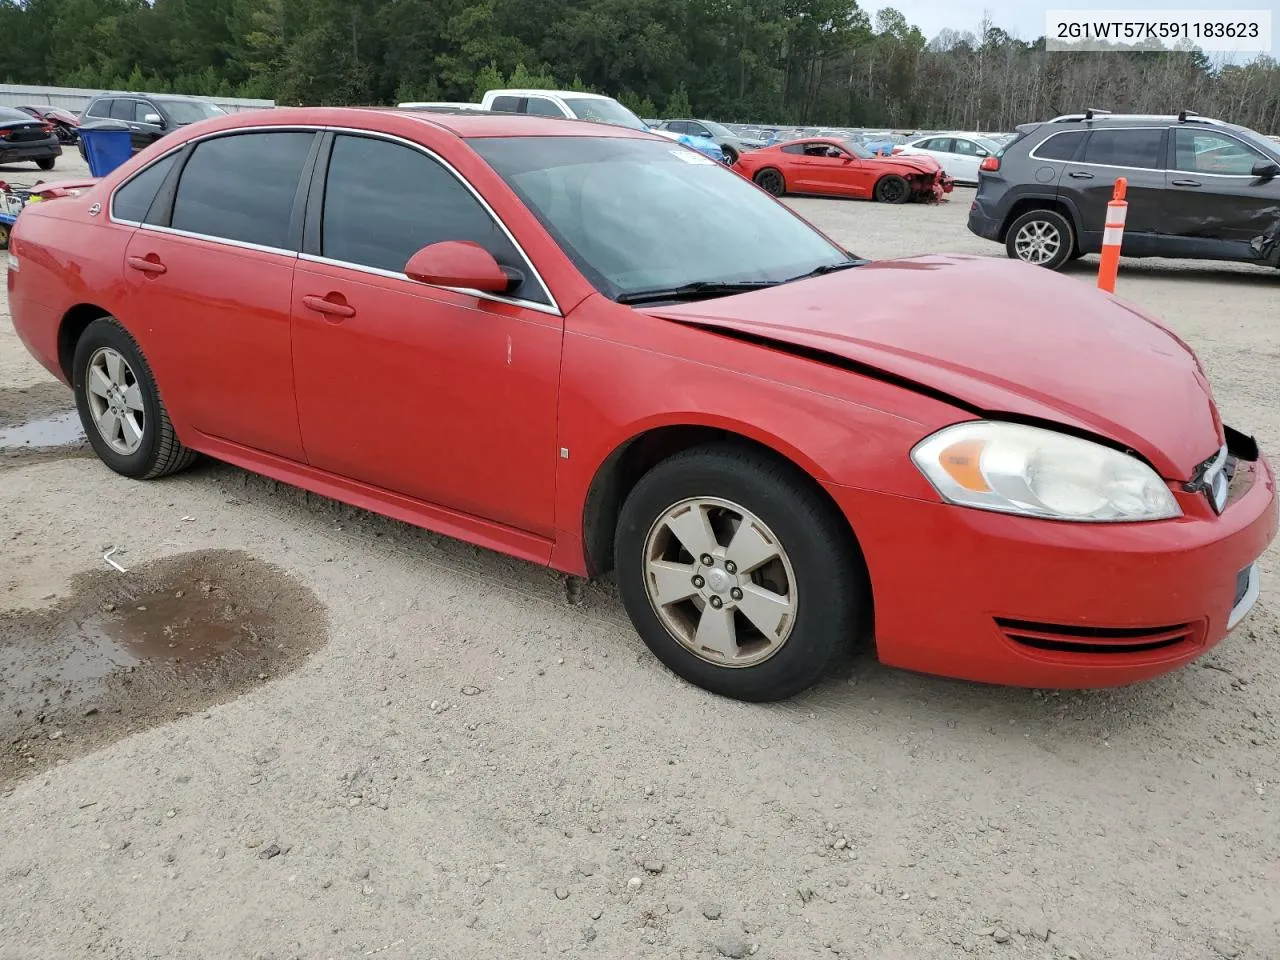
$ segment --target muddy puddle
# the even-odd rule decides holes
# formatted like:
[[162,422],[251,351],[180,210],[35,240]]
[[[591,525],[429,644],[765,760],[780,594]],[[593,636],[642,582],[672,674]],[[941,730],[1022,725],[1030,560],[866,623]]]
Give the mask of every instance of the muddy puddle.
[[326,624],[322,604],[312,591],[273,566],[238,551],[201,551],[130,569],[126,574],[108,568],[78,577],[70,597],[51,610],[0,612],[0,786],[143,729],[207,708],[288,672],[326,641]]
[[25,464],[37,459],[60,459],[73,456],[85,456],[91,454],[69,389],[60,383],[50,382],[22,389],[0,389],[0,469],[20,463]]

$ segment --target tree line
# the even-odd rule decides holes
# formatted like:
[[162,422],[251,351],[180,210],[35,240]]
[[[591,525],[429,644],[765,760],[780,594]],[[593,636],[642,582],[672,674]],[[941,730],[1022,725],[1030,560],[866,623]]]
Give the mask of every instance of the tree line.
[[410,100],[475,100],[485,89],[506,85],[576,88],[614,94],[644,117],[696,115],[725,121],[928,129],[998,129],[1092,106],[1118,111],[1159,112],[1190,109],[1272,133],[1280,129],[1280,66],[1269,56],[1238,64],[1216,64],[1197,52],[1046,53],[1043,38],[1025,43],[987,21],[968,31],[947,30],[930,41],[896,9],[866,12],[851,0],[0,0],[0,82],[275,99],[280,104],[378,104]]

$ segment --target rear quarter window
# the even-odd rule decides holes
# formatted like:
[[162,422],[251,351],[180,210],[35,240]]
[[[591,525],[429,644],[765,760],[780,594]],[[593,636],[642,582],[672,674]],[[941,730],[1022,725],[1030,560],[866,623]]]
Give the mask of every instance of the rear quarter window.
[[[1045,160],[1068,161],[1073,160],[1077,155],[1087,135],[1082,131],[1068,131],[1054,134],[1037,146],[1033,151],[1036,158]],[[1002,155],[1014,144],[1011,143],[1004,148]]]
[[176,151],[155,162],[138,173],[117,190],[112,201],[111,214],[115,219],[136,223],[144,222],[149,209],[165,179],[175,164],[179,155]]

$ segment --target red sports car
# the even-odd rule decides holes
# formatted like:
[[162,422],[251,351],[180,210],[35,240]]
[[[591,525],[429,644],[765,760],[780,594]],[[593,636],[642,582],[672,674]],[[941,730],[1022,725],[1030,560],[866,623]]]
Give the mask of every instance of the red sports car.
[[1248,613],[1258,594],[1257,560],[1276,534],[1275,478],[1251,439],[1221,424],[1206,378],[1192,351],[1153,318],[1080,282],[1011,261],[947,255],[872,263],[854,256],[724,166],[647,132],[542,117],[318,108],[248,112],[195,123],[150,146],[87,191],[30,205],[17,220],[7,279],[13,323],[32,355],[72,388],[92,446],[111,469],[138,480],[164,477],[206,454],[325,495],[579,576],[615,570],[624,604],[644,641],[675,673],[720,694],[756,701],[790,696],[818,681],[857,638],[873,638],[881,661],[917,670],[1006,684],[1083,687],[1126,683],[1163,673],[1202,655]]
[[954,184],[934,159],[926,156],[878,156],[856,143],[832,138],[812,138],[779,144],[767,148],[741,153],[733,168],[774,196],[781,196],[786,193],[869,199],[887,203],[904,203],[914,200],[939,200],[953,189]]

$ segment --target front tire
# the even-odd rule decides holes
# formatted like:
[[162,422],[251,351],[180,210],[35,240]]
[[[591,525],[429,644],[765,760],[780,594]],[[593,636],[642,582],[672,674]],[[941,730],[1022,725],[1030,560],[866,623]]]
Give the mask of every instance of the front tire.
[[782,175],[778,170],[771,168],[765,168],[754,175],[753,179],[756,184],[767,192],[776,197],[781,197],[786,193],[785,181]]
[[739,155],[732,147],[722,146],[721,148],[724,155],[726,165],[732,166],[737,162]]
[[1056,211],[1045,209],[1031,210],[1020,216],[1011,223],[1006,234],[1006,251],[1009,258],[1054,270],[1060,269],[1071,257],[1076,245],[1073,227],[1066,217]]
[[38,168],[42,171],[48,172],[54,170],[56,162],[56,158],[43,158],[35,161]]
[[91,445],[101,460],[116,473],[135,479],[153,479],[182,470],[193,462],[197,454],[180,444],[160,397],[152,372],[135,340],[115,318],[106,316],[92,322],[78,340],[73,361],[73,387],[81,422]]
[[842,517],[795,466],[764,454],[729,443],[690,449],[658,464],[638,482],[621,509],[615,543],[615,562],[621,595],[631,620],[649,649],[678,676],[713,693],[745,701],[762,702],[790,698],[821,680],[851,644],[869,602],[865,570]]
[[897,175],[888,175],[883,177],[874,186],[873,197],[878,202],[892,204],[903,204],[909,201],[911,194],[911,188],[905,178]]

